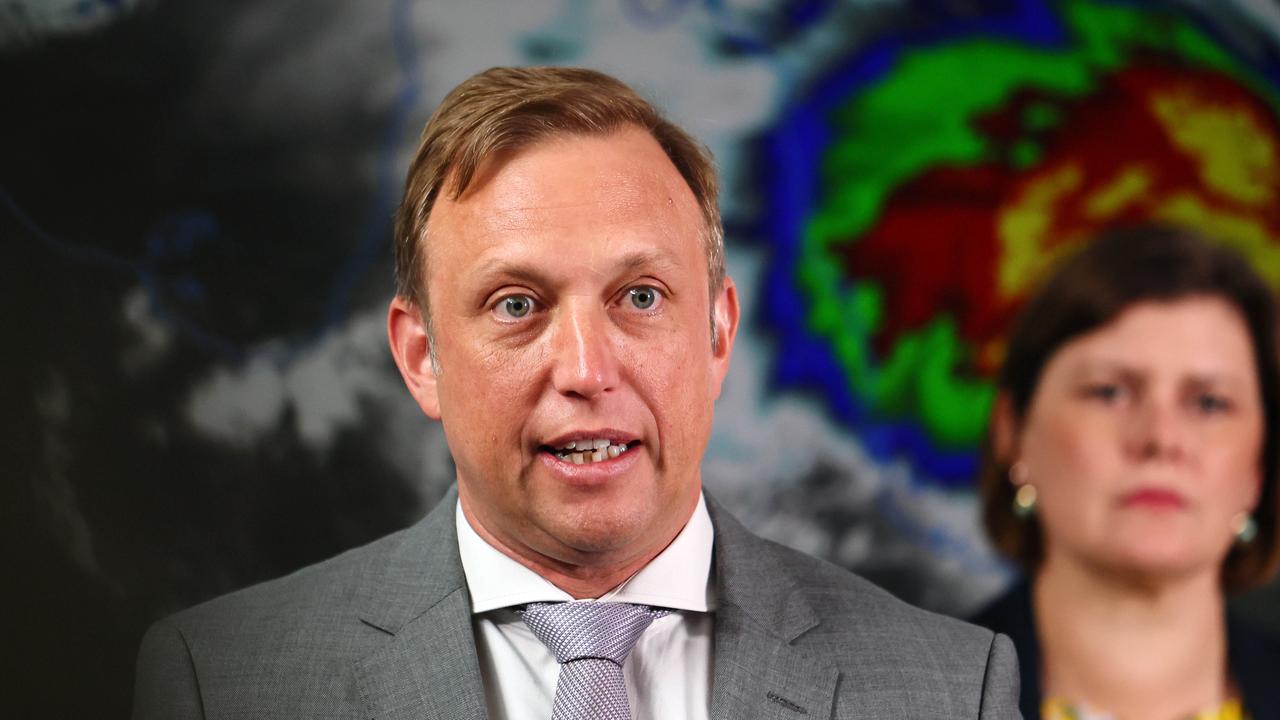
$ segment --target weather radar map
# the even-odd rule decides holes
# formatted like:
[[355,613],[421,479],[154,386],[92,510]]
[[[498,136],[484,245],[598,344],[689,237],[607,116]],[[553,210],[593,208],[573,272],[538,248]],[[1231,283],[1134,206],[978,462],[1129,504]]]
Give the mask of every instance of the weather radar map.
[[834,413],[878,458],[910,457],[923,481],[956,486],[971,485],[994,391],[992,376],[1002,360],[1004,331],[1041,276],[1103,227],[1162,220],[1197,227],[1241,250],[1280,288],[1280,63],[1247,64],[1184,15],[1135,4],[1074,0],[1058,4],[1025,1],[1006,14],[881,40],[820,80],[780,117],[767,146],[776,170],[769,191],[775,257],[766,283],[770,324],[785,338],[775,374],[779,385],[818,387]]

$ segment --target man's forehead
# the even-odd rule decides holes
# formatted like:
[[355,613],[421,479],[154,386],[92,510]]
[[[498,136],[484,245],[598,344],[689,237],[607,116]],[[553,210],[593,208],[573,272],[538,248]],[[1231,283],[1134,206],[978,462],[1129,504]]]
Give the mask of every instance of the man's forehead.
[[[644,224],[656,223],[660,220],[654,217],[653,211],[659,208],[651,198],[647,200],[634,188],[612,185],[601,189],[599,195],[585,196],[580,194],[557,197],[530,195],[516,196],[502,193],[494,197],[495,202],[487,206],[471,205],[460,209],[462,215],[474,222],[479,222],[491,230],[514,230],[535,226],[572,224],[587,220],[608,223],[624,223],[640,221]],[[675,211],[675,200],[669,193],[658,200],[660,207]]]
[[661,235],[700,233],[701,212],[687,184],[655,141],[646,132],[636,129],[598,136],[565,136],[546,140],[515,153],[507,153],[483,167],[465,193],[456,200],[446,195],[439,198],[427,228],[434,241],[446,234],[466,237],[469,245],[484,245],[485,238],[517,232],[542,232],[657,233]]
[[629,130],[602,136],[565,136],[542,141],[518,152],[500,154],[485,163],[466,193],[458,199],[458,204],[513,216],[517,221],[531,212],[593,206],[617,210],[640,209],[651,210],[656,200],[673,208],[682,195],[692,201],[692,192],[669,159],[649,134],[639,130]]
[[[611,276],[621,273],[650,272],[662,274],[683,269],[687,260],[663,247],[643,246],[619,252],[600,246],[598,254],[603,263],[585,263],[575,269],[574,275],[598,273]],[[475,256],[465,274],[479,283],[499,278],[512,277],[548,282],[546,266],[536,251],[526,252],[524,248],[489,248]]]

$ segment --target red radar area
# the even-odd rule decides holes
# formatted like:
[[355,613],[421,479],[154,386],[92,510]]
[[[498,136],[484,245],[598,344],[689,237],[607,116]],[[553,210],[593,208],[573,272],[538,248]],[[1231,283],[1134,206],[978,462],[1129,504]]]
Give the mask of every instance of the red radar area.
[[988,377],[1000,362],[1003,333],[1012,316],[1050,266],[1102,228],[1156,220],[1180,223],[1203,229],[1244,251],[1275,285],[1280,285],[1280,249],[1269,238],[1280,237],[1280,128],[1271,109],[1237,79],[1218,72],[1165,63],[1137,63],[1100,78],[1096,90],[1077,96],[1025,90],[1014,92],[998,110],[974,117],[972,130],[987,141],[990,157],[976,167],[934,166],[894,189],[870,230],[839,248],[846,275],[877,284],[883,294],[882,317],[873,345],[884,358],[903,335],[922,328],[942,312],[952,313],[960,339],[970,348],[976,374]]

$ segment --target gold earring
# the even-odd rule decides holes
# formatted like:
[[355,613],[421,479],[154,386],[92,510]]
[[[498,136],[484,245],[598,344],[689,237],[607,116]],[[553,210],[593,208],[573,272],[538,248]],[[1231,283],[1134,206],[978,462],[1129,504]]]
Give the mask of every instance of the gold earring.
[[1242,546],[1250,544],[1256,537],[1258,530],[1257,524],[1252,515],[1247,512],[1242,511],[1234,516],[1232,522],[1232,528],[1236,543]]
[[1013,501],[1013,512],[1019,519],[1025,519],[1034,514],[1038,498],[1038,492],[1035,486],[1028,481],[1028,475],[1024,463],[1017,461],[1010,467],[1009,474],[1011,483],[1017,487]]

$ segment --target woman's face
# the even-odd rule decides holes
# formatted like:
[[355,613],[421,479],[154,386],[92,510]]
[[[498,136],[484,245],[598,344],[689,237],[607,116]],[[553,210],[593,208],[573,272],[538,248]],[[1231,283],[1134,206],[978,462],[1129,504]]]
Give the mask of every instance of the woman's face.
[[1010,439],[1011,459],[1022,463],[1019,473],[1039,491],[1036,511],[1043,527],[1047,562],[1069,559],[1097,569],[1154,577],[1179,576],[1219,567],[1233,540],[1232,518],[1255,507],[1260,489],[1260,464],[1264,419],[1250,336],[1240,313],[1222,298],[1199,296],[1168,302],[1134,303],[1107,325],[1062,345],[1046,364],[1023,422]]

